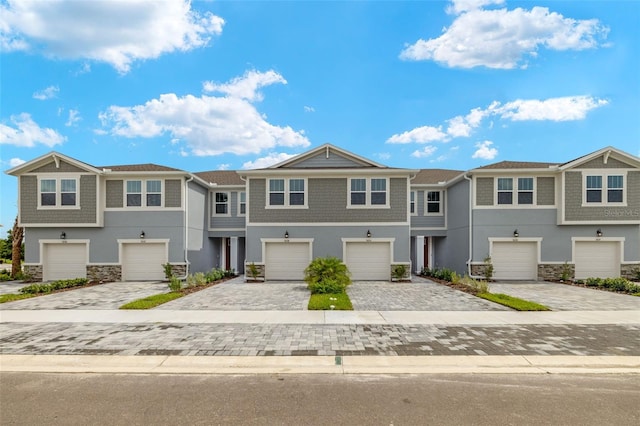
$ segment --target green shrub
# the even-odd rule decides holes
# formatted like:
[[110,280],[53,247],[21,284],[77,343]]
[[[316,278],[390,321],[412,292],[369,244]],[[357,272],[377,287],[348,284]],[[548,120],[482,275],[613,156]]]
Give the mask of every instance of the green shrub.
[[249,274],[254,281],[257,280],[259,273],[258,269],[255,264],[254,262],[253,262],[248,265],[248,270]]
[[166,279],[171,279],[171,278],[173,275],[173,269],[172,265],[168,262],[162,265]]
[[53,291],[58,290],[86,285],[89,281],[85,278],[75,278],[77,279],[60,280],[51,282],[51,283],[34,284],[21,288],[19,291],[24,294],[36,294],[49,293]]
[[561,273],[560,278],[562,281],[568,281],[571,277],[571,269],[567,261],[565,261],[563,265]]
[[174,292],[179,291],[182,287],[182,282],[179,278],[175,276],[171,276],[169,280],[169,282],[168,286],[170,290]]
[[632,294],[640,291],[640,285],[634,283],[624,278],[620,277],[618,278],[586,278],[585,284],[590,287],[597,287],[607,289],[618,292],[624,292]]
[[468,276],[464,276],[460,281],[460,283],[474,290],[478,293],[489,293],[489,282],[482,280],[476,280]]
[[429,277],[433,276],[433,272],[430,268],[426,267],[423,267],[421,270],[420,275],[425,277]]
[[602,280],[599,278],[587,278],[585,281],[585,285],[589,287],[596,287],[601,285]]
[[344,263],[339,259],[335,257],[320,257],[313,260],[304,271],[305,275],[304,279],[313,294],[338,293],[345,293],[347,284],[348,286],[351,282],[348,269]]
[[207,282],[214,282],[219,280],[225,277],[227,272],[221,269],[215,268],[206,273],[205,278]]
[[396,279],[397,280],[401,280],[405,279],[407,271],[407,266],[402,264],[398,264],[400,265],[394,265],[392,269],[392,278]]
[[491,257],[488,257],[484,259],[484,269],[483,274],[486,280],[487,281],[491,281],[494,271],[494,266],[493,266]]
[[459,284],[461,280],[460,274],[459,276],[454,270],[451,275],[451,282],[454,284]]

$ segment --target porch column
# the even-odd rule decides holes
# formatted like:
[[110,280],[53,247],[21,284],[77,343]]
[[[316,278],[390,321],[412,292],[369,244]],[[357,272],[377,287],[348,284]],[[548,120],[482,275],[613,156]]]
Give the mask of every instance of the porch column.
[[415,236],[415,243],[416,263],[415,267],[416,269],[414,273],[419,274],[424,266],[424,246],[425,236]]
[[233,269],[237,273],[242,269],[238,267],[238,254],[237,256],[238,248],[238,237],[230,237],[230,264]]

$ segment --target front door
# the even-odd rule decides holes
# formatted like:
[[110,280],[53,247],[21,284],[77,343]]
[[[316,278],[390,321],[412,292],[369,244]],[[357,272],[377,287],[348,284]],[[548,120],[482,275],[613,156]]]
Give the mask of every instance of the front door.
[[423,251],[424,257],[423,262],[424,268],[430,268],[429,259],[429,241],[430,237],[424,237],[424,247]]
[[231,239],[229,238],[224,238],[225,252],[225,270],[231,270]]

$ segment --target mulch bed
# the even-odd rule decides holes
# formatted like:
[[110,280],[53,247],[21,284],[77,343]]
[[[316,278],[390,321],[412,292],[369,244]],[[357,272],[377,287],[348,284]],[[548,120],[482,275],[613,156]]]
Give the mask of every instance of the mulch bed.
[[233,277],[226,277],[219,280],[202,285],[193,287],[189,287],[183,288],[179,291],[183,296],[194,293],[199,291],[221,283],[231,279],[236,277],[235,276]]
[[444,285],[457,290],[476,296],[479,292],[475,289],[460,283],[456,284],[448,281],[426,276],[421,276],[424,278],[430,280],[439,284]]

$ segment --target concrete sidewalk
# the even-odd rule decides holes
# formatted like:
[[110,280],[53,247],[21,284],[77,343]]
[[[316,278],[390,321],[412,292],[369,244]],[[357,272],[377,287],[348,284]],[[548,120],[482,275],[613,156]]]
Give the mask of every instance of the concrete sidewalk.
[[249,356],[201,357],[177,356],[151,356],[49,355],[0,355],[0,372],[96,373],[157,374],[426,374],[459,373],[498,374],[640,374],[640,356],[537,356],[533,355],[505,356],[316,356],[255,357]]
[[640,310],[618,311],[557,311],[535,312],[500,311],[230,311],[186,310],[2,310],[0,314],[0,323],[109,323],[118,324],[145,323],[188,324],[363,324],[474,325],[544,324],[549,325],[557,325],[640,324]]

